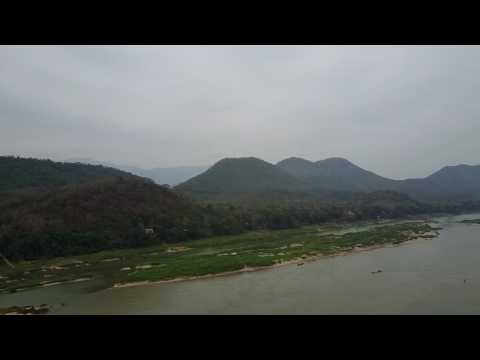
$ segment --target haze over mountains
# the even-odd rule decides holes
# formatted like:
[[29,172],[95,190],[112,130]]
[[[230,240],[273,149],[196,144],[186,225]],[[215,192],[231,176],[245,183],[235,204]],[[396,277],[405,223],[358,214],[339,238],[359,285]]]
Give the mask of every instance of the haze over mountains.
[[134,174],[143,177],[150,178],[158,184],[166,184],[174,186],[191,178],[205,171],[209,167],[205,166],[189,166],[167,167],[160,167],[148,169],[127,165],[121,165],[113,163],[84,158],[71,158],[64,161],[67,162],[97,165],[101,165],[114,168]]
[[311,186],[315,188],[321,187],[327,190],[340,191],[363,192],[367,192],[390,189],[394,180],[387,179],[361,168],[342,158],[331,158],[314,162],[299,158],[292,157],[279,162],[275,165],[294,176],[301,178]]
[[[463,165],[447,166],[425,178],[415,179],[395,180],[383,177],[360,167],[343,158],[333,158],[317,161],[311,161],[296,157],[290,157],[275,164],[253,157],[223,159],[204,171],[205,167],[160,168],[148,170],[132,167],[98,162],[86,159],[72,159],[75,163],[63,163],[46,160],[0,157],[0,191],[43,186],[58,186],[86,182],[108,177],[133,177],[137,176],[150,179],[159,184],[178,184],[174,189],[203,200],[221,199],[230,201],[240,194],[254,197],[283,196],[287,194],[296,198],[316,198],[334,194],[334,198],[341,199],[344,193],[367,193],[381,191],[392,191],[406,194],[418,200],[431,201],[461,200],[480,200],[480,166]],[[84,165],[88,163],[98,165]]]
[[218,162],[207,171],[179,185],[177,189],[188,192],[195,196],[202,197],[219,193],[233,194],[269,191],[288,191],[311,192],[327,191],[336,192],[360,192],[393,191],[404,193],[422,200],[456,200],[477,199],[480,195],[480,166],[461,165],[445,167],[425,178],[419,179],[393,180],[378,175],[370,171],[361,168],[342,158],[331,158],[314,162],[300,158],[292,157],[281,161],[274,165],[257,158],[235,158],[224,159]]

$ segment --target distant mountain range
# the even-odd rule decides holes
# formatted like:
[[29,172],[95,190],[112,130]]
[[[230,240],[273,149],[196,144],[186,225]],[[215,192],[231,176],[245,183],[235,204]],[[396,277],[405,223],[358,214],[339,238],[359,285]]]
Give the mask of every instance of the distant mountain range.
[[158,184],[167,184],[171,186],[174,186],[191,178],[205,171],[209,167],[205,166],[186,166],[172,167],[145,169],[138,167],[126,165],[121,165],[113,163],[98,161],[86,158],[74,158],[65,160],[65,162],[78,163],[96,165],[101,165],[114,168],[134,174],[143,177],[149,178]]
[[224,158],[209,168],[199,166],[193,167],[158,168],[147,170],[130,166],[124,166],[87,159],[70,159],[66,162],[55,162],[48,160],[29,159],[13,157],[0,157],[0,191],[26,188],[58,186],[86,182],[108,177],[139,177],[151,179],[158,184],[176,185],[175,190],[186,193],[203,200],[231,200],[239,197],[262,199],[274,198],[295,199],[319,198],[326,199],[350,199],[352,193],[365,193],[381,191],[392,191],[406,194],[415,199],[423,201],[457,201],[480,200],[480,166],[463,165],[447,166],[427,177],[417,179],[395,180],[380,176],[358,166],[343,158],[333,158],[317,161],[310,161],[302,158],[292,157],[273,164],[254,157],[242,158]]
[[[382,177],[361,168],[344,159],[335,158],[314,162],[298,158],[289,158],[275,165],[257,158],[225,158],[202,173],[171,189],[154,183],[152,179],[134,175],[132,169],[123,167],[126,171],[102,165],[11,157],[0,157],[0,253],[10,259],[32,259],[44,257],[74,255],[109,249],[141,246],[169,242],[175,242],[217,235],[226,235],[261,229],[283,229],[329,221],[393,218],[438,212],[455,213],[480,209],[480,167],[463,165],[446,167],[424,179],[394,180]],[[146,228],[153,229],[153,234],[146,236]],[[195,201],[185,194],[207,202]]]
[[177,186],[176,189],[189,193],[198,198],[205,198],[209,196],[229,195],[247,193],[258,193],[268,191],[295,191],[304,193],[339,192],[346,192],[355,193],[360,192],[393,191],[403,193],[418,199],[435,201],[440,200],[461,200],[480,199],[480,166],[461,165],[445,167],[426,178],[417,179],[395,180],[380,176],[370,171],[363,169],[343,158],[331,158],[314,162],[299,158],[293,157],[283,160],[276,164],[272,164],[258,158],[250,157],[248,158],[228,158],[220,161],[203,173]]
[[372,172],[363,169],[342,158],[331,158],[314,162],[299,158],[292,157],[279,162],[275,165],[292,175],[302,179],[314,188],[322,188],[326,190],[358,192],[367,192],[383,190],[390,190],[396,186],[396,181],[382,177]]

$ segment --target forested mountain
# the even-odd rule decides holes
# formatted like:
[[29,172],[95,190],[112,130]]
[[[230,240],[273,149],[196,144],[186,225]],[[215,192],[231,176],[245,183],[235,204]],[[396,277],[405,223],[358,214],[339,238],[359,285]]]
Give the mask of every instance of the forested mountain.
[[119,177],[135,177],[132,174],[109,167],[80,164],[55,162],[50,160],[44,160],[6,156],[0,156],[0,191],[5,191],[29,188],[36,188],[40,187],[45,188],[60,186],[70,184],[83,183],[103,178]]
[[[220,161],[206,171],[205,167],[186,167],[156,168],[148,170],[127,166],[123,166],[86,159],[69,159],[80,163],[101,164],[108,167],[84,170],[71,176],[89,181],[92,172],[112,174],[117,169],[154,180],[158,184],[177,185],[177,189],[187,193],[199,199],[217,201],[260,198],[265,199],[273,199],[277,196],[290,199],[312,196],[323,199],[344,199],[347,193],[383,191],[394,191],[406,194],[423,201],[465,201],[471,199],[480,199],[480,166],[461,165],[447,166],[425,178],[398,180],[386,178],[364,169],[343,158],[330,158],[314,162],[296,157],[292,157],[281,161],[274,165],[257,158],[228,158]],[[31,180],[26,180],[27,176],[23,176],[23,185],[21,181],[17,185],[8,187],[1,181],[13,183],[11,179],[18,176],[12,173],[9,181],[5,175],[0,180],[0,189],[21,188],[27,186],[35,186],[43,181],[38,179],[38,175],[33,176]],[[49,180],[43,179],[45,183],[67,184],[68,175],[52,173]],[[49,162],[49,167],[59,167],[58,163]],[[76,164],[63,163],[65,169]],[[4,166],[4,174],[11,173]],[[38,169],[29,168],[36,173]],[[32,159],[19,159],[26,160],[43,161]],[[283,171],[276,171],[274,167]],[[291,176],[286,178],[285,173]]]
[[480,166],[462,165],[456,166],[447,166],[425,178],[419,179],[408,179],[399,181],[393,190],[408,194],[412,197],[426,201],[457,201],[480,200]]
[[393,190],[397,185],[397,181],[385,178],[363,169],[342,158],[331,158],[315,162],[311,162],[307,160],[298,158],[290,158],[279,162],[277,166],[283,169],[292,175],[302,178],[309,183],[311,187],[327,190],[336,191],[363,192],[367,192],[385,190]]
[[[281,161],[275,165],[270,164],[262,160],[250,158],[224,159],[206,172],[180,185],[177,189],[188,192],[193,196],[200,199],[215,200],[221,199],[232,200],[258,197],[263,198],[271,198],[277,194],[283,197],[287,196],[291,198],[314,197],[318,199],[335,199],[350,198],[349,193],[387,191],[392,191],[407,194],[417,200],[433,202],[480,200],[480,166],[459,165],[446,167],[426,178],[418,179],[395,180],[386,178],[361,168],[342,158],[331,158],[314,162],[299,158],[292,157]],[[285,174],[291,175],[287,180]],[[282,171],[275,171],[274,167]]]
[[251,193],[257,193],[271,191],[300,191],[305,190],[306,184],[301,180],[289,174],[283,170],[265,161],[252,157],[246,158],[226,158],[214,164],[211,168],[199,175],[177,186],[177,190],[190,194],[198,198],[206,198],[220,194],[226,196],[234,194]]
[[153,239],[145,237],[144,228],[151,227],[155,229],[154,238],[160,238],[164,241],[179,241],[183,239],[195,237],[193,223],[203,224],[203,214],[200,207],[164,187],[140,178],[116,178],[91,182],[86,184],[70,185],[47,191],[39,191],[29,190],[6,193],[0,198],[0,252],[7,256],[29,258],[52,256],[89,252],[103,249],[144,245]]
[[480,165],[475,166],[465,165],[461,165],[445,167],[428,177],[427,179],[443,189],[457,192],[458,193],[475,193],[480,191]]
[[[127,178],[118,178],[95,181],[90,183],[64,186],[47,191],[25,190],[4,193],[0,200],[0,253],[10,259],[29,259],[80,254],[109,249],[145,246],[167,242],[175,242],[218,235],[236,234],[247,231],[263,229],[282,229],[334,220],[351,220],[384,218],[418,214],[430,211],[430,207],[412,200],[403,195],[387,193],[357,194],[349,202],[330,204],[307,197],[300,201],[259,203],[258,206],[223,204],[202,204],[179,195],[167,188],[143,179]],[[152,234],[145,229],[153,229]]]
[[[350,182],[357,189],[373,189],[384,186],[389,180],[359,168],[343,159],[332,159],[315,163],[300,159],[288,159],[277,166],[256,158],[223,159],[206,171],[173,189],[158,185],[149,179],[138,177],[122,171],[101,166],[61,163],[43,160],[2,157],[0,163],[1,178],[0,211],[0,253],[12,259],[26,259],[87,253],[106,249],[141,246],[157,243],[181,241],[217,235],[233,234],[260,229],[281,229],[333,220],[337,221],[367,219],[388,218],[435,212],[460,212],[480,209],[480,197],[474,197],[478,190],[478,167],[463,165],[445,168],[427,178],[398,181],[411,193],[432,196],[451,194],[449,201],[426,202],[395,191],[333,191],[319,181],[327,179],[342,185],[336,189],[349,189],[346,185]],[[153,234],[146,232],[147,227],[153,229]]]

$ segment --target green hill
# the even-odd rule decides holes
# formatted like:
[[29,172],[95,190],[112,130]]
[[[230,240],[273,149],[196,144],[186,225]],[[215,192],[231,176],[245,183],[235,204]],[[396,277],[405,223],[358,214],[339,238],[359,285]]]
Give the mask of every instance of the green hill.
[[445,167],[426,178],[428,180],[445,190],[453,191],[459,193],[475,193],[480,192],[480,165],[475,166],[465,165],[461,165]]
[[199,175],[175,187],[176,190],[190,194],[197,198],[204,198],[215,197],[219,195],[229,199],[233,195],[248,193],[253,193],[279,191],[301,191],[305,189],[305,185],[303,181],[289,174],[283,170],[267,162],[257,158],[251,157],[246,158],[226,158],[218,162],[206,171]]
[[425,201],[457,201],[476,200],[480,199],[480,166],[459,165],[455,166],[448,166],[425,178],[414,179],[396,180],[386,178],[361,168],[342,158],[332,158],[314,162],[299,158],[287,158],[276,165],[290,174],[299,178],[310,185],[311,189],[320,189],[333,191],[356,192],[394,191],[410,195],[414,198]]
[[386,178],[364,169],[342,158],[331,158],[314,162],[293,156],[274,165],[256,158],[231,158],[223,159],[205,172],[176,187],[177,190],[187,193],[198,199],[210,201],[231,201],[245,203],[280,202],[301,201],[306,198],[330,202],[351,200],[354,193],[365,193],[383,191],[391,191],[406,194],[417,200],[432,203],[448,203],[480,200],[480,166],[459,165],[446,167],[426,178],[398,180]]
[[132,174],[112,168],[96,165],[89,165],[77,163],[66,163],[56,162],[49,160],[44,160],[6,156],[0,157],[0,192],[20,189],[33,188],[48,188],[72,184],[83,183],[104,178],[119,177],[135,177]]
[[[82,184],[65,186],[46,191],[25,190],[6,193],[0,198],[0,252],[11,258],[33,258],[45,256],[58,256],[96,251],[105,249],[138,246],[159,241],[179,241],[201,235],[194,233],[198,228],[193,229],[193,224],[204,224],[200,207],[162,186],[157,185],[150,181],[132,178],[114,178]],[[150,227],[154,229],[154,235],[146,237],[144,229]]]
[[331,158],[315,162],[299,158],[289,158],[277,163],[277,166],[294,176],[298,177],[309,183],[312,188],[334,191],[365,192],[396,189],[397,181],[382,177],[372,172],[363,169],[342,158]]
[[480,166],[461,165],[455,166],[447,166],[425,178],[419,179],[407,179],[399,182],[394,190],[408,194],[415,198],[427,201],[449,201],[447,202],[457,201],[480,200]]
[[[171,190],[152,181],[101,167],[82,165],[72,172],[69,164],[59,164],[41,160],[37,161],[13,159],[15,164],[25,166],[29,163],[40,166],[15,173],[23,175],[27,173],[38,180],[30,183],[21,177],[17,183],[14,179],[2,182],[16,191],[2,191],[0,198],[0,253],[10,259],[30,259],[81,254],[110,249],[145,246],[167,242],[178,242],[217,235],[235,234],[258,229],[282,229],[334,220],[352,220],[386,218],[439,211],[450,212],[479,209],[480,202],[468,202],[435,206],[417,201],[406,195],[390,191],[372,192],[338,192],[314,190],[309,183],[300,178],[296,178],[280,168],[256,158],[223,159],[204,173]],[[435,181],[446,183],[454,176],[448,173],[436,175]],[[471,169],[461,169],[473,190],[476,182],[469,176]],[[181,193],[187,193],[211,203],[197,202]],[[50,169],[49,176],[44,176],[46,169]],[[217,203],[211,204],[213,198]]]

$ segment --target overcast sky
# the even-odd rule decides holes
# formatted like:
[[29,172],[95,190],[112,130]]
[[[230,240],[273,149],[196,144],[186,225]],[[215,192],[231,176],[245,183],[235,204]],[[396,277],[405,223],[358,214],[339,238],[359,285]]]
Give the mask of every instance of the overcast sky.
[[55,159],[86,158],[149,167],[211,164],[224,157],[255,156],[273,163],[293,155],[316,161],[333,156],[344,157],[360,166],[384,176],[401,178],[426,176],[443,166],[461,163],[480,165],[480,47],[476,46],[60,46],[0,46],[0,154],[38,157]]

